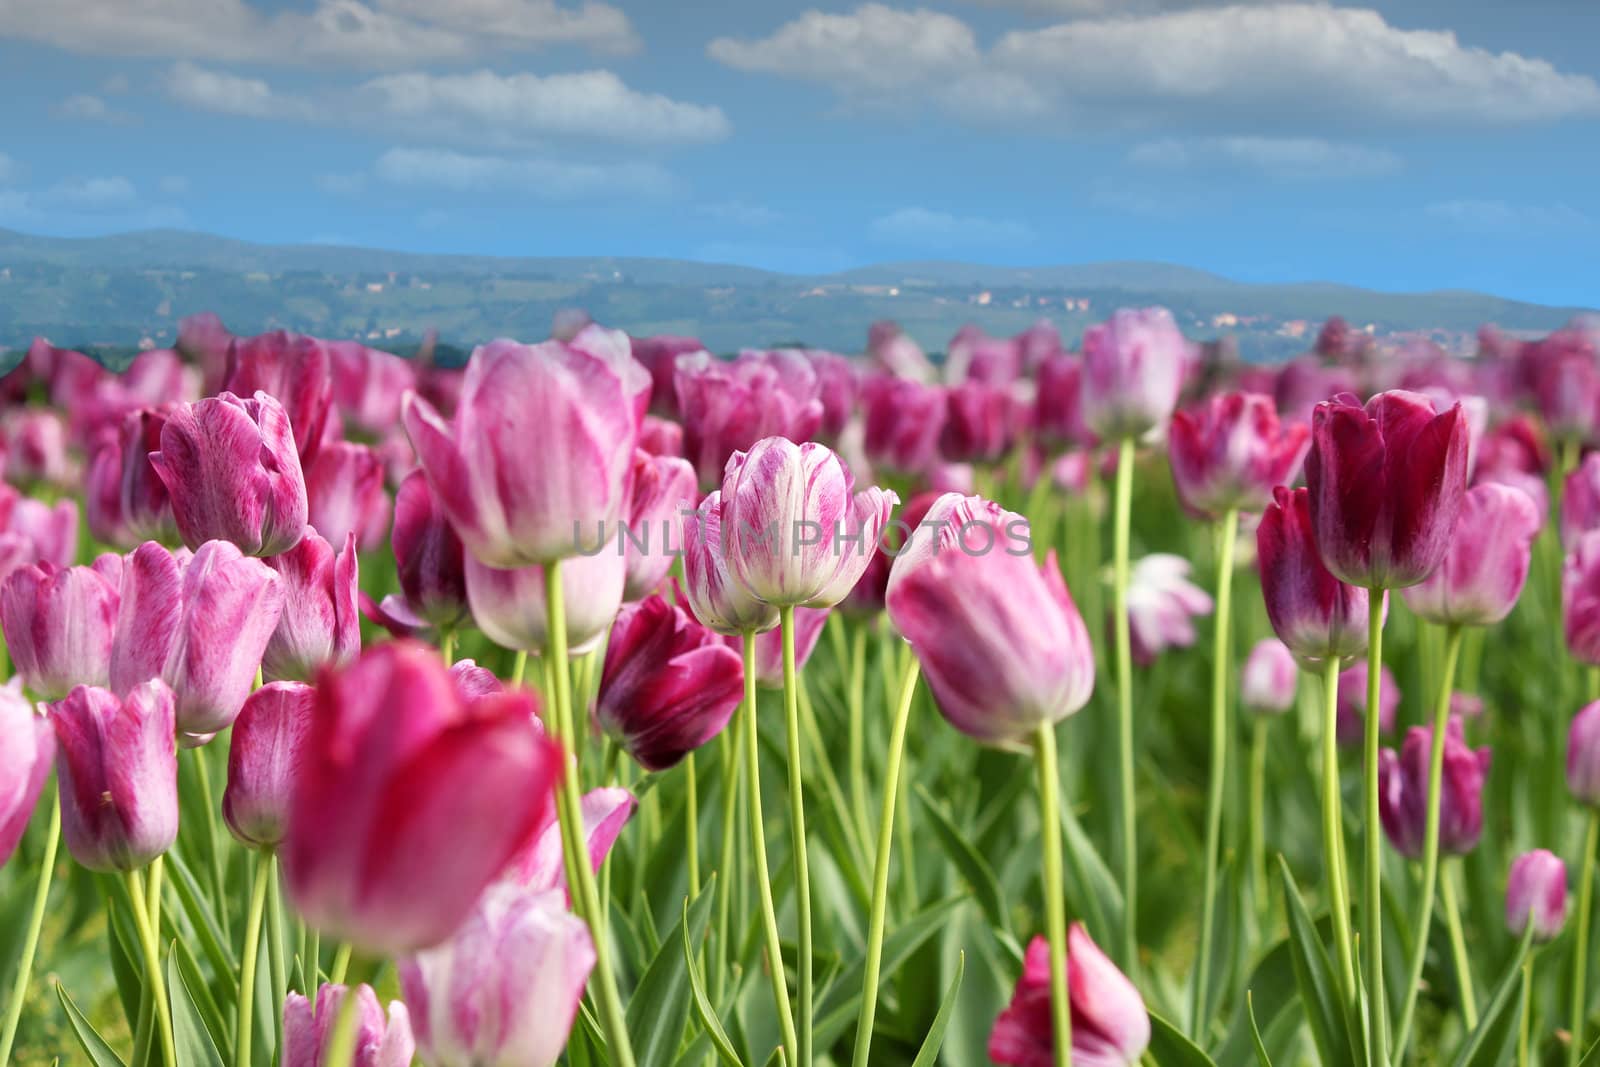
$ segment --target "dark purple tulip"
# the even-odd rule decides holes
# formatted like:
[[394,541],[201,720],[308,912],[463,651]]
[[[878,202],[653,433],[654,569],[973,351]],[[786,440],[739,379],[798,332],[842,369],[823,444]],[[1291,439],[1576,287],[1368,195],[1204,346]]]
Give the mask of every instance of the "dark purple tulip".
[[1600,666],[1600,530],[1581,535],[1567,553],[1562,574],[1562,605],[1564,634],[1569,653],[1577,661],[1592,666]]
[[[1425,844],[1430,754],[1434,738],[1432,728],[1417,726],[1408,731],[1400,753],[1388,748],[1381,750],[1379,762],[1380,817],[1384,831],[1395,848],[1410,859],[1421,857]],[[1483,829],[1482,791],[1492,757],[1488,747],[1472,750],[1464,742],[1460,719],[1449,718],[1444,741],[1443,774],[1440,802],[1439,848],[1445,855],[1461,855],[1473,850]]]
[[1081,391],[1082,363],[1080,358],[1062,353],[1050,356],[1038,365],[1035,424],[1038,437],[1044,444],[1057,448],[1095,445],[1096,439],[1083,420]]
[[394,523],[391,538],[402,596],[386,595],[383,604],[386,613],[402,607],[408,617],[444,630],[454,629],[468,618],[463,545],[438,503],[423,472],[417,470],[406,477],[396,494]]
[[955,462],[990,463],[999,459],[1010,449],[1015,432],[1013,395],[1009,385],[999,385],[980,380],[971,380],[946,389],[946,414],[940,437],[940,452],[945,459]]

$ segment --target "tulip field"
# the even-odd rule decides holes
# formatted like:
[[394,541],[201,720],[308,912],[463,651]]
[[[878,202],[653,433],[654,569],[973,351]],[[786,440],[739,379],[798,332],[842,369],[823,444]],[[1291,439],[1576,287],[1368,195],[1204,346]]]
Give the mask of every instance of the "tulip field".
[[214,314],[184,319],[176,348],[142,351],[124,371],[37,339],[0,391],[0,1067],[711,1067],[1203,1067],[1600,1067],[1600,994],[1592,899],[1600,840],[1600,448],[1600,319],[1529,337],[1484,327],[1472,352],[1386,339],[1330,319],[1308,352],[1282,365],[1245,364],[1185,338],[1162,308],[1120,310],[1076,340],[1043,322],[1011,338],[963,328],[936,360],[891,322],[873,326],[859,355],[786,348],[716,356],[691,337],[632,336],[564,313],[549,340],[483,342],[463,367],[287,332],[235,337]]

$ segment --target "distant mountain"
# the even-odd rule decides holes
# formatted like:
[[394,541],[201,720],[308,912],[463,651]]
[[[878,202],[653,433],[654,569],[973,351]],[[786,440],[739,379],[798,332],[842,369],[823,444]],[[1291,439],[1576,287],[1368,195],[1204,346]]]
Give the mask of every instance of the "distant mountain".
[[1116,307],[1132,303],[1166,305],[1192,337],[1234,336],[1247,357],[1267,359],[1293,354],[1308,345],[1317,322],[1333,313],[1380,333],[1422,333],[1448,344],[1461,344],[1484,321],[1515,331],[1548,332],[1583,309],[1549,307],[1472,292],[1387,293],[1328,283],[1251,284],[1181,265],[1133,261],[1012,268],[943,261],[886,263],[825,275],[796,276],[737,265],[641,257],[506,257],[426,254],[326,245],[266,245],[192,232],[157,230],[86,239],[43,237],[0,229],[0,346],[20,347],[37,334],[61,344],[126,347],[173,342],[179,316],[212,309],[237,333],[283,327],[402,348],[434,327],[445,341],[465,348],[492,336],[544,337],[556,309],[582,306],[599,320],[634,333],[691,333],[719,351],[789,342],[858,351],[873,320],[893,317],[924,346],[938,351],[959,326],[972,321],[995,333],[1012,333],[1043,317],[1055,321],[1069,342]]

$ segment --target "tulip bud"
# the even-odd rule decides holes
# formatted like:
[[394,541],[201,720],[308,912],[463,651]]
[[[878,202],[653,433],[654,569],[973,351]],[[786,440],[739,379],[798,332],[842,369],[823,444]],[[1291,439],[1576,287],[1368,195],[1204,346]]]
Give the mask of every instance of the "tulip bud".
[[[773,629],[757,635],[755,645],[756,683],[761,688],[779,690],[784,686],[783,647],[781,629]],[[795,649],[796,671],[803,670],[819,639],[830,613],[830,609],[816,609],[797,607],[794,613]],[[742,650],[742,639],[729,637],[724,639],[729,648]]]
[[[465,561],[466,590],[473,618],[479,629],[499,646],[541,655],[547,648],[549,639],[544,567],[535,565],[506,570],[493,568],[468,555]],[[563,561],[560,570],[569,655],[580,655],[595,647],[611,625],[621,607],[626,575],[626,560],[610,545],[593,555],[582,555]]]
[[1562,544],[1570,549],[1584,533],[1600,528],[1600,452],[1592,452],[1585,456],[1579,466],[1567,475],[1563,486],[1560,505],[1560,527]]
[[1166,648],[1184,648],[1192,646],[1197,638],[1192,619],[1210,614],[1214,606],[1210,595],[1186,579],[1192,566],[1180,556],[1164,553],[1155,553],[1136,561],[1130,571],[1127,599],[1133,660],[1141,666],[1149,666]]
[[1440,566],[1419,584],[1406,588],[1402,594],[1408,606],[1419,616],[1431,622],[1448,625],[1491,626],[1503,620],[1512,610],[1528,576],[1533,542],[1541,527],[1541,517],[1533,501],[1523,491],[1509,486],[1489,483],[1476,486],[1466,492],[1456,529]]
[[730,459],[721,489],[722,528],[726,533],[728,570],[747,594],[776,606],[801,605],[816,608],[831,607],[847,595],[865,569],[898,496],[876,487],[852,494],[854,482],[837,454],[821,444],[798,445],[784,438],[767,438]]
[[1448,548],[1465,495],[1468,431],[1459,404],[1439,415],[1425,396],[1397,390],[1376,395],[1362,409],[1350,395],[1319,404],[1314,413],[1312,446],[1305,463],[1315,541],[1327,568],[1343,581],[1369,588],[1400,588],[1420,583],[1440,565]]
[[[1425,847],[1430,755],[1434,737],[1432,728],[1417,726],[1410,729],[1398,756],[1393,749],[1383,749],[1379,755],[1380,818],[1385,832],[1394,848],[1410,859],[1420,858]],[[1460,719],[1449,718],[1444,741],[1443,775],[1440,799],[1439,848],[1445,855],[1461,855],[1471,851],[1478,842],[1483,826],[1482,792],[1492,756],[1487,746],[1474,751],[1465,745]]]
[[1066,588],[1052,553],[1042,568],[1033,561],[1025,519],[980,498],[948,494],[936,501],[892,566],[886,599],[891,622],[913,647],[942,713],[956,728],[985,743],[1005,747],[1024,748],[1041,726],[1060,721],[1085,706],[1094,684],[1094,655],[1085,626]]
[[745,358],[729,363],[703,352],[680,356],[675,363],[675,389],[684,429],[684,455],[694,465],[701,488],[715,489],[731,456],[768,437],[779,436],[798,441],[810,440],[818,431],[824,412],[814,373],[802,358],[798,366],[758,357]]
[[1574,799],[1590,807],[1600,807],[1600,701],[1586,705],[1572,720],[1569,731],[1566,767],[1567,786]]
[[360,652],[360,630],[358,602],[358,562],[353,533],[348,534],[336,557],[333,547],[315,531],[309,529],[294,548],[266,561],[277,574],[283,597],[281,614],[261,660],[263,675],[267,680],[310,679],[323,666],[347,663]]
[[1562,602],[1564,634],[1569,653],[1578,662],[1592,666],[1600,666],[1600,530],[1580,536],[1569,550],[1564,563],[1562,575]]
[[[1071,1003],[1071,1047],[1074,1061],[1105,1067],[1135,1067],[1151,1041],[1150,1019],[1137,988],[1096,946],[1081,923],[1074,923],[1068,930],[1067,986]],[[988,1057],[996,1064],[1012,1067],[1040,1067],[1054,1062],[1054,1038],[1050,997],[1050,946],[1043,937],[1035,937],[1029,944],[1011,1004],[998,1016],[988,1042]]]
[[648,414],[641,424],[638,447],[653,456],[670,456],[682,458],[684,454],[684,442],[683,429],[680,424]]
[[1368,590],[1342,582],[1329,571],[1318,552],[1311,519],[1308,489],[1274,489],[1274,502],[1268,505],[1256,533],[1259,567],[1267,615],[1277,636],[1303,664],[1312,664],[1331,658],[1344,659],[1366,652],[1369,599]]
[[1173,415],[1168,441],[1171,468],[1180,501],[1192,516],[1216,521],[1230,510],[1259,511],[1266,507],[1276,487],[1294,482],[1309,445],[1309,428],[1300,422],[1281,426],[1272,398],[1258,394],[1228,393],[1211,397],[1207,403],[1191,411],[1179,411]]
[[23,486],[38,482],[61,486],[70,485],[75,471],[68,453],[66,425],[54,410],[43,408],[15,409],[4,421],[5,476],[8,481]]
[[701,624],[720,634],[734,636],[765,631],[779,625],[779,613],[775,607],[753,597],[733,580],[727,562],[727,538],[723,534],[721,490],[708,494],[693,514],[683,517],[684,593],[692,613]]
[[1245,710],[1256,714],[1269,715],[1282,714],[1293,706],[1297,688],[1298,668],[1293,655],[1284,643],[1272,638],[1265,638],[1256,644],[1247,658],[1240,675],[1240,703]]
[[49,562],[63,568],[71,565],[77,556],[78,532],[78,510],[76,502],[70,498],[59,501],[52,507],[28,497],[23,497],[10,487],[0,482],[0,582],[18,567],[35,562]]
[[366,434],[381,435],[399,421],[403,396],[407,390],[416,388],[417,375],[411,362],[396,355],[370,348],[356,341],[334,341],[325,343],[330,359],[332,400],[335,408],[347,422]]
[[278,401],[260,391],[247,400],[230,393],[174,408],[161,432],[161,451],[149,453],[149,460],[170,496],[174,519],[185,544],[193,550],[212,539],[231,541],[248,555],[273,556],[296,545],[307,521],[308,507],[302,470],[287,416]]
[[219,391],[227,374],[229,353],[235,339],[215,313],[202,312],[179,319],[176,346],[178,351],[202,369],[202,393],[209,395]]
[[83,867],[99,872],[132,871],[142,867],[171,847],[178,831],[177,764],[173,738],[176,727],[174,696],[164,682],[154,679],[134,687],[122,700],[107,689],[80,685],[49,709],[57,741],[63,837],[70,853]]
[[1535,942],[1548,942],[1559,935],[1567,915],[1567,888],[1566,867],[1561,859],[1548,850],[1537,849],[1519,855],[1511,865],[1506,895],[1506,922],[1511,935],[1520,939],[1531,923]]
[[822,404],[823,414],[817,433],[820,438],[829,442],[836,441],[843,432],[854,412],[859,384],[855,363],[847,357],[826,351],[807,349],[804,353],[817,377],[817,395]]
[[654,415],[674,420],[678,415],[675,381],[675,362],[680,355],[707,351],[705,347],[697,338],[666,335],[631,338],[632,356],[651,373],[652,387],[649,409]]
[[110,554],[99,557],[92,566],[59,567],[52,563],[33,564],[14,571],[0,587],[0,621],[14,667],[30,692],[45,700],[59,700],[77,685],[104,686],[109,680],[112,644],[120,597],[121,559]]
[[933,378],[934,368],[918,343],[903,331],[897,323],[891,320],[874,322],[869,328],[867,348],[868,357],[875,367],[894,376],[916,382],[927,382]]
[[[1336,693],[1336,736],[1338,743],[1352,746],[1361,744],[1364,736],[1369,678],[1369,666],[1367,660],[1358,660],[1338,675]],[[1389,666],[1383,665],[1380,672],[1378,712],[1380,731],[1386,733],[1392,731],[1401,695]]]
[[[347,986],[324,983],[318,987],[315,1012],[307,998],[298,993],[289,993],[283,1008],[284,1047],[280,1067],[347,1067],[329,1060],[330,1046],[343,1001],[348,992]],[[357,1008],[356,1035],[349,1067],[410,1067],[416,1048],[407,1006],[399,1001],[391,1002],[386,1016],[372,988],[364,984],[356,987]]]
[[445,515],[421,470],[410,473],[397,490],[391,542],[403,597],[385,596],[383,610],[392,614],[401,599],[408,615],[444,630],[454,629],[468,617],[463,544]]
[[[508,569],[595,550],[624,514],[638,426],[636,376],[645,372],[628,358],[625,363],[556,341],[530,346],[500,339],[473,351],[454,421],[447,423],[428,402],[413,394],[404,405],[404,424],[434,493],[470,553],[487,565]],[[531,457],[527,446],[535,440],[540,446]]]
[[914,475],[927,471],[937,460],[939,443],[947,412],[947,404],[943,388],[903,378],[879,376],[865,380],[862,389],[864,412],[864,448],[868,459],[875,466],[894,473]]
[[1096,443],[1093,434],[1084,423],[1081,398],[1082,362],[1079,358],[1057,353],[1045,359],[1038,368],[1035,423],[1037,435],[1046,444],[1054,447],[1091,446]]
[[664,771],[721,732],[744,696],[741,656],[682,610],[656,594],[624,608],[616,619],[607,648],[595,711],[596,723],[648,771]]
[[0,867],[8,861],[24,834],[49,774],[55,752],[55,739],[49,721],[37,713],[34,706],[22,693],[21,679],[15,677],[0,688]]
[[1190,355],[1190,346],[1165,308],[1119,309],[1108,322],[1088,328],[1083,337],[1082,405],[1084,417],[1091,430],[1107,441],[1141,437],[1167,420],[1174,410]]
[[311,686],[296,682],[271,682],[251,694],[233,725],[228,762],[228,780],[222,801],[223,816],[231,832],[245,847],[274,849],[282,840],[287,830],[293,777],[311,724],[315,693]]
[[370,551],[380,545],[389,527],[391,504],[385,488],[385,469],[382,457],[373,449],[365,445],[337,441],[323,446],[306,472],[309,522],[330,543],[343,544],[348,534],[355,534],[357,547],[362,551]]
[[1013,394],[1008,386],[978,381],[968,381],[946,389],[946,415],[940,437],[940,453],[946,459],[955,462],[991,463],[1003,456],[1012,446],[1016,430]]
[[225,391],[243,397],[263,392],[273,397],[280,405],[292,430],[293,440],[302,466],[309,466],[321,445],[332,402],[331,361],[325,345],[320,340],[279,330],[256,337],[240,339],[230,348]]
[[653,592],[666,577],[676,556],[680,538],[676,537],[684,511],[693,507],[697,496],[694,468],[686,461],[675,457],[654,456],[640,449],[634,456],[632,494],[625,528],[619,531],[619,543],[602,549],[606,553],[620,547],[624,554],[626,568],[625,601],[638,601]]

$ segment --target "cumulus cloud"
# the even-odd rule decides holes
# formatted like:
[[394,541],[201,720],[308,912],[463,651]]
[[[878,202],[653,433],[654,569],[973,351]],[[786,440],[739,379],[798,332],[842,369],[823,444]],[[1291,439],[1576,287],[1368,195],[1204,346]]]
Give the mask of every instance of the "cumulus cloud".
[[1395,173],[1403,168],[1403,160],[1391,151],[1358,144],[1303,137],[1232,136],[1196,138],[1166,138],[1143,142],[1130,149],[1128,160],[1135,165],[1153,169],[1179,170],[1197,167],[1235,166],[1262,172],[1274,177],[1304,179],[1371,177]]
[[142,199],[133,183],[124,176],[78,176],[65,178],[41,189],[0,189],[0,225],[40,228],[66,233],[103,232],[107,229],[131,229],[182,225],[185,220],[184,212],[172,205],[150,204]]
[[868,232],[874,241],[935,251],[980,247],[1013,247],[1029,243],[1035,235],[1028,227],[1018,222],[959,215],[918,207],[905,207],[872,221]]
[[658,165],[646,162],[594,163],[467,154],[448,150],[417,148],[394,148],[383,153],[373,169],[380,181],[399,186],[440,188],[455,192],[514,190],[520,195],[552,201],[624,197],[660,197],[672,194],[676,186],[671,174]]
[[36,41],[78,53],[204,59],[214,62],[244,61],[277,64],[347,63],[364,66],[391,67],[431,61],[461,61],[499,52],[575,46],[612,54],[636,51],[640,41],[624,13],[609,4],[586,0],[575,7],[552,0],[317,0],[311,10],[276,10],[243,0],[8,0],[0,6],[0,37]]
[[244,77],[200,67],[185,61],[175,65],[166,77],[166,89],[172,99],[194,109],[253,118],[314,118],[328,113],[314,108],[310,102],[297,96],[279,94],[263,79]]

